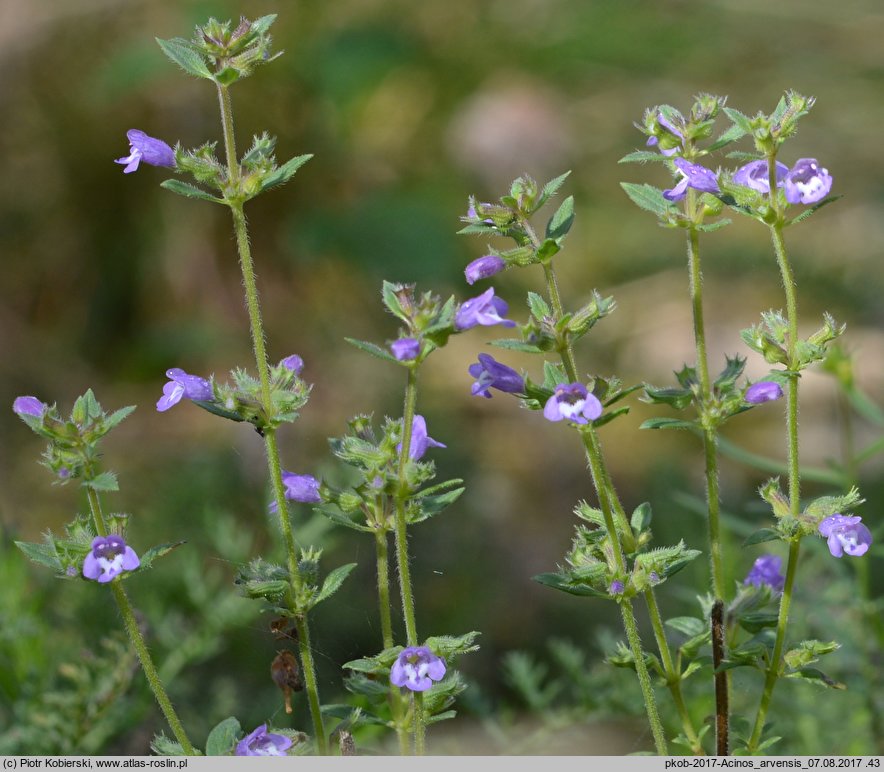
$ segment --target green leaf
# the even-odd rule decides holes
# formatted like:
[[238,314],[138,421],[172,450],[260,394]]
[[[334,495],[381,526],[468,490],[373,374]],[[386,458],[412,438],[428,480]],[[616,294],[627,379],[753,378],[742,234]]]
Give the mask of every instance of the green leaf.
[[562,203],[547,224],[546,233],[547,238],[560,242],[569,232],[573,224],[575,217],[573,196],[568,196]]
[[15,544],[23,553],[27,558],[34,562],[51,568],[56,571],[62,571],[63,567],[58,557],[54,544],[44,544],[16,541]]
[[313,157],[313,154],[305,154],[291,159],[262,179],[260,192],[264,192],[270,188],[283,184],[289,181],[300,168],[302,166]]
[[232,750],[242,734],[241,726],[238,720],[234,717],[230,717],[218,723],[211,731],[206,741],[206,756],[215,756],[228,755]]
[[617,162],[620,163],[635,163],[658,162],[664,162],[667,160],[667,156],[657,152],[647,151],[641,150],[643,151],[635,151],[626,155]]
[[241,415],[233,411],[228,410],[213,402],[197,400],[193,400],[194,404],[212,414],[237,422],[241,422],[245,420]]
[[455,718],[457,714],[456,710],[448,710],[431,716],[427,718],[426,723],[428,725],[439,722],[445,720]]
[[136,409],[136,406],[127,406],[117,410],[108,416],[105,420],[105,430],[108,431],[116,427]]
[[682,429],[694,429],[696,423],[674,418],[660,417],[645,420],[640,426],[639,429],[665,429],[669,428]]
[[652,510],[649,502],[643,502],[632,512],[630,523],[632,528],[639,533],[646,530],[650,525],[652,518]]
[[468,633],[458,636],[435,636],[427,638],[424,644],[439,656],[448,659],[455,656],[476,651],[480,648],[474,641],[481,635],[476,631],[472,631]]
[[314,508],[315,511],[320,513],[336,524],[355,530],[365,532],[374,532],[374,529],[358,523],[353,520],[341,511],[335,507],[329,506],[319,506]]
[[766,628],[772,628],[776,626],[778,619],[778,614],[774,611],[761,611],[745,614],[738,619],[739,625],[749,632],[754,634]]
[[329,573],[324,580],[323,585],[318,595],[316,596],[311,605],[314,606],[326,599],[336,592],[341,586],[352,570],[356,567],[357,563],[351,563],[340,566]]
[[119,488],[116,476],[113,472],[106,471],[89,480],[84,480],[82,486],[96,491],[109,492],[118,491]]
[[396,292],[396,285],[384,279],[382,287],[382,300],[387,309],[395,316],[404,322],[408,323],[409,319],[402,307]]
[[609,423],[615,419],[630,412],[630,408],[628,406],[624,406],[615,410],[607,411],[600,417],[592,422],[592,427],[599,428]]
[[175,193],[189,198],[200,199],[221,204],[225,204],[224,200],[213,195],[191,184],[175,179],[169,179],[162,182],[160,186]]
[[735,126],[739,128],[742,132],[740,136],[747,134],[751,134],[753,131],[750,119],[745,115],[736,109],[725,107],[724,111],[731,120]]
[[167,57],[189,74],[200,78],[213,79],[212,75],[201,55],[188,41],[178,38],[167,40],[156,38],[157,42]]
[[[186,540],[175,542],[162,544],[151,548],[140,556],[140,565],[138,571],[151,568],[154,561],[158,558],[166,555],[178,547],[186,543]],[[125,577],[127,574],[123,574]]]
[[399,362],[388,351],[373,343],[358,340],[350,338],[345,338],[346,341],[357,348],[380,359],[398,364]]
[[744,547],[771,541],[779,540],[781,537],[780,533],[775,529],[769,528],[763,528],[758,530],[757,530],[744,540],[742,546]]
[[707,148],[709,152],[713,152],[743,137],[747,132],[743,126],[736,123],[728,129],[715,141]]
[[712,223],[697,224],[692,227],[701,232],[712,232],[731,224],[733,222],[729,219],[725,218]]
[[703,620],[693,617],[683,616],[666,620],[665,624],[682,633],[690,638],[703,634],[708,631],[708,626]]
[[672,203],[665,199],[661,190],[648,184],[640,184],[621,182],[621,186],[633,202],[642,209],[649,211],[659,216],[663,216],[671,213],[676,210]]
[[570,170],[546,183],[542,189],[535,208],[535,211],[541,208],[551,197],[557,193],[571,173]]
[[519,351],[527,353],[542,353],[542,349],[532,343],[527,342],[515,339],[498,339],[489,343],[491,345],[505,349]]
[[560,573],[542,573],[532,577],[532,580],[549,587],[574,595],[581,596],[608,597],[608,595],[585,584],[573,584],[569,577]]
[[551,309],[544,299],[538,294],[534,292],[528,292],[528,305],[533,316],[539,321],[543,320],[546,317],[551,316]]
[[423,521],[438,514],[456,501],[465,491],[465,487],[461,487],[438,495],[431,495],[414,498],[420,509],[420,514],[408,519],[408,524],[415,524]]
[[802,212],[792,219],[787,221],[785,225],[794,225],[805,220],[814,214],[820,209],[828,204],[833,202],[843,197],[844,196],[839,195],[827,197],[811,207]]
[[816,668],[803,668],[793,673],[789,673],[784,677],[801,679],[817,685],[839,690],[843,690],[847,688],[845,684],[835,681]]

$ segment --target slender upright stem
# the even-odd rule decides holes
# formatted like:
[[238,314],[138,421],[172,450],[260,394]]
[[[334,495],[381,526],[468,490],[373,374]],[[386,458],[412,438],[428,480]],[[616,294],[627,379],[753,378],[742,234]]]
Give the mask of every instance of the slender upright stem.
[[392,648],[393,644],[393,638],[391,612],[388,564],[388,550],[387,531],[379,528],[375,532],[377,583],[382,636],[384,649]]
[[[163,685],[136,620],[132,607],[120,580],[112,580],[110,586],[120,612],[129,638],[135,650],[144,673],[155,698],[175,737],[186,755],[195,755],[195,751]],[[107,537],[108,531],[103,515],[98,494],[90,488],[86,489],[94,524],[98,533]]]
[[[262,404],[265,414],[270,414],[272,407],[270,377],[260,305],[246,219],[241,196],[234,192],[227,201],[231,211],[244,286],[253,348],[261,389]],[[282,475],[282,469],[274,427],[263,428],[265,447],[273,490],[286,549],[288,569],[292,582],[297,585],[302,581],[298,563],[298,550],[289,518]],[[328,755],[328,743],[322,719],[315,667],[310,641],[307,615],[297,615],[296,620],[299,633],[299,645],[308,701],[314,728],[317,750],[322,755]],[[228,172],[229,184],[234,191],[240,178],[240,170],[236,152],[232,106],[228,88],[219,84],[218,91]],[[295,593],[293,589],[289,594],[289,603],[293,611],[297,611]]]

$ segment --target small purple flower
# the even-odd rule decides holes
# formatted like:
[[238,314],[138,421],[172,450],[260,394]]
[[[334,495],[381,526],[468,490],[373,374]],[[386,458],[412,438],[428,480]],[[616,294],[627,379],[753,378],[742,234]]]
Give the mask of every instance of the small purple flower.
[[[737,184],[751,188],[762,193],[768,193],[770,189],[769,180],[768,162],[764,159],[760,159],[748,163],[736,171],[733,176],[733,182]],[[777,187],[782,187],[784,178],[789,171],[788,167],[780,162],[776,162],[776,177]]]
[[95,580],[101,583],[107,583],[124,571],[131,571],[140,567],[140,559],[131,547],[127,546],[122,536],[112,534],[106,537],[97,536],[92,542],[91,551],[85,558],[82,569],[83,576],[88,579]]
[[26,415],[38,418],[42,418],[45,413],[48,409],[47,405],[35,397],[31,396],[22,396],[15,399],[13,405],[13,410],[18,416],[23,418]]
[[[318,503],[322,501],[319,491],[320,483],[318,479],[310,475],[300,475],[282,470],[282,481],[285,488],[285,500],[294,501],[304,503]],[[269,507],[269,511],[274,514],[278,512],[278,502],[272,501]]]
[[502,299],[494,296],[494,288],[489,288],[484,293],[461,304],[456,311],[455,326],[456,330],[466,330],[478,325],[487,326],[498,324],[508,327],[515,327],[515,322],[502,318],[508,312],[508,304]]
[[720,191],[715,173],[703,166],[691,163],[682,158],[676,158],[674,162],[682,178],[674,188],[663,191],[663,196],[670,201],[678,201],[685,197],[688,186],[703,192],[716,193]]
[[490,277],[502,271],[506,268],[506,263],[502,258],[496,255],[486,255],[470,262],[465,270],[465,277],[468,284],[473,285],[477,280]]
[[614,579],[610,584],[608,590],[609,594],[614,595],[621,595],[625,591],[625,587],[624,583],[620,580]]
[[472,364],[468,369],[470,375],[476,379],[471,388],[471,392],[474,396],[478,395],[488,398],[492,398],[489,389],[493,388],[508,393],[524,393],[525,386],[523,378],[513,369],[495,360],[492,356],[483,353],[478,355],[478,363]]
[[421,692],[425,691],[431,687],[434,681],[440,681],[446,673],[446,667],[444,661],[425,646],[418,647],[407,647],[401,652],[391,668],[390,680],[393,685],[400,687],[405,687],[412,691]]
[[281,360],[280,365],[291,371],[296,375],[300,375],[304,367],[304,361],[299,355],[293,354]]
[[[681,131],[665,117],[662,113],[658,113],[657,118],[657,123],[673,135],[683,142],[684,137]],[[670,156],[678,152],[679,147],[665,148],[660,147],[659,150],[665,156]],[[650,147],[659,147],[659,137],[652,135],[647,140],[646,145]]]
[[760,381],[751,385],[747,390],[744,396],[745,403],[754,404],[758,404],[779,399],[783,396],[783,390],[779,383],[772,381]]
[[141,161],[154,166],[160,166],[174,168],[176,164],[174,150],[162,140],[151,137],[142,131],[133,128],[126,133],[130,144],[130,156],[114,160],[117,164],[125,164],[124,173],[130,173],[137,170]]
[[[473,222],[479,219],[479,216],[473,204],[469,204],[466,216],[465,218],[461,218],[462,221]],[[482,221],[483,223],[493,225],[493,221],[491,218],[487,218]],[[491,204],[483,201],[482,206],[491,206]]]
[[544,408],[544,417],[551,421],[568,420],[578,424],[585,424],[600,417],[603,411],[601,403],[594,395],[590,394],[584,385],[579,383],[560,384],[555,387],[554,393],[547,401]]
[[[420,415],[415,415],[412,424],[412,429],[409,450],[409,456],[412,460],[419,461],[430,447],[446,448],[447,446],[428,436],[426,422],[425,418]],[[397,446],[397,451],[401,452],[402,446],[401,441]]]
[[191,375],[179,368],[172,368],[165,372],[170,381],[164,385],[163,396],[157,401],[157,411],[164,412],[185,398],[200,401],[208,401],[214,397],[211,383],[207,380],[196,375]]
[[390,344],[390,348],[393,355],[398,361],[410,361],[416,359],[420,353],[421,345],[419,340],[412,338],[402,338]]
[[797,161],[784,179],[785,194],[788,202],[794,204],[800,203],[805,204],[816,203],[828,195],[832,187],[833,179],[826,169],[820,167],[816,159],[810,158],[802,158]]
[[785,578],[780,572],[782,561],[780,556],[769,554],[763,555],[756,559],[753,565],[743,583],[745,585],[753,585],[759,587],[766,585],[776,591],[782,591],[785,582]]
[[839,514],[834,514],[822,520],[818,526],[819,533],[826,538],[830,553],[835,557],[840,558],[846,552],[849,556],[858,557],[864,555],[867,551],[872,542],[872,536],[868,528],[863,525],[859,516],[847,516]]
[[268,733],[266,724],[262,724],[251,733],[244,737],[237,745],[235,751],[235,756],[286,756],[285,751],[293,745],[293,741],[288,737],[278,734]]

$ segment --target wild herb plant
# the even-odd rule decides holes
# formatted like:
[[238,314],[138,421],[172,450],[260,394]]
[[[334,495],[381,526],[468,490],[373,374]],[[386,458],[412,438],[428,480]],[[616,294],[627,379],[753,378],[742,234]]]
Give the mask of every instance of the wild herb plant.
[[[269,668],[289,714],[296,694],[304,691],[313,735],[263,724],[246,733],[235,716],[220,720],[204,741],[206,755],[329,754],[335,736],[342,754],[355,753],[354,735],[368,727],[392,730],[401,754],[424,754],[428,725],[454,716],[453,703],[468,683],[452,666],[458,656],[475,650],[478,634],[419,636],[407,530],[442,513],[466,492],[461,478],[435,483],[436,468],[426,454],[449,438],[434,439],[418,407],[418,375],[430,356],[454,335],[499,324],[517,335],[492,341],[500,349],[538,356],[538,375],[521,373],[483,352],[469,368],[473,396],[511,395],[530,411],[528,421],[548,421],[575,431],[594,495],[574,506],[579,523],[571,546],[557,570],[534,577],[541,584],[572,594],[615,602],[627,637],[608,654],[607,663],[634,671],[657,754],[667,755],[672,742],[695,755],[768,752],[779,739],[767,727],[776,682],[785,677],[839,689],[843,684],[812,666],[839,643],[814,639],[786,642],[802,538],[819,534],[834,557],[863,557],[873,538],[853,509],[863,503],[856,486],[859,465],[882,449],[880,441],[858,452],[854,446],[849,407],[884,426],[882,413],[854,387],[850,359],[834,342],[845,330],[827,313],[818,332],[800,338],[796,287],[783,233],[831,202],[832,175],[814,158],[801,158],[787,166],[778,157],[814,101],[789,91],[770,115],[748,116],[727,106],[724,98],[701,94],[686,115],[666,104],[650,108],[639,125],[647,145],[622,161],[661,164],[677,178],[671,189],[623,182],[628,197],[667,227],[685,230],[696,362],[676,370],[677,386],[626,385],[617,377],[585,368],[577,357],[584,337],[615,310],[614,300],[594,288],[574,311],[561,291],[556,270],[576,215],[573,196],[563,199],[541,229],[535,221],[567,182],[567,173],[543,185],[523,175],[494,203],[470,197],[461,233],[505,240],[465,267],[469,285],[511,270],[529,268],[542,275],[539,292],[528,292],[525,322],[508,319],[509,306],[492,288],[461,302],[385,281],[380,297],[401,328],[385,345],[348,338],[352,345],[405,371],[402,415],[375,422],[370,412],[352,417],[343,436],[330,441],[332,453],[347,469],[337,485],[283,465],[276,433],[296,419],[311,394],[296,353],[270,364],[244,204],[290,180],[310,155],[277,164],[274,138],[263,132],[238,156],[230,88],[276,57],[269,32],[274,15],[236,25],[211,20],[190,39],[158,40],[164,53],[185,72],[214,86],[220,110],[224,159],[217,158],[215,141],[187,149],[130,129],[130,153],[117,161],[128,175],[143,163],[192,177],[162,182],[172,192],[229,208],[242,276],[256,374],[237,367],[228,383],[170,367],[156,409],[162,414],[186,400],[217,416],[254,427],[264,446],[273,500],[255,502],[254,513],[267,509],[277,522],[285,557],[255,557],[236,571],[236,587],[272,615],[271,633],[283,646]],[[100,441],[135,408],[106,413],[89,390],[77,400],[69,417],[34,396],[18,397],[12,410],[48,444],[42,460],[59,484],[80,481],[90,513],[74,517],[61,537],[48,533],[42,544],[17,543],[26,556],[64,578],[106,584],[120,611],[131,651],[109,636],[104,657],[67,669],[67,676],[87,692],[100,680],[102,700],[47,700],[33,710],[59,708],[51,743],[61,752],[93,750],[115,725],[101,717],[130,683],[136,656],[175,739],[158,736],[151,746],[157,754],[201,754],[188,735],[166,691],[122,582],[144,573],[181,542],[138,551],[126,541],[127,514],[106,513],[101,496],[118,490],[117,477],[101,467]],[[693,414],[651,418],[642,428],[690,430],[703,442],[711,593],[698,595],[699,615],[663,619],[657,593],[702,552],[684,543],[655,546],[648,501],[627,514],[601,444],[606,424],[630,412],[625,400],[641,390],[646,401]],[[742,341],[776,368],[753,384],[742,379],[746,358],[734,353],[714,378],[706,342],[700,254],[701,235],[726,226],[725,207],[762,223],[770,232],[787,310],[762,312],[761,323],[741,333]],[[350,703],[322,705],[318,688],[309,613],[339,589],[356,564],[337,566],[320,581],[321,548],[299,544],[290,502],[311,505],[332,523],[373,536],[381,651],[342,664]],[[774,477],[759,488],[774,521],[745,540],[745,546],[782,540],[789,555],[762,554],[738,583],[726,575],[718,457],[725,452],[767,469],[778,462],[739,452],[721,433],[727,420],[785,396],[786,493]],[[803,370],[820,362],[837,380],[844,419],[842,465],[833,478],[801,466],[798,453],[799,384]],[[505,677],[552,729],[562,717],[549,707],[564,687],[529,657],[513,652],[504,662]],[[551,647],[580,711],[592,711],[597,676],[586,675],[585,653],[561,641]],[[737,667],[760,672],[758,707],[734,700],[730,678]],[[867,568],[859,561],[863,625],[875,641],[882,637]],[[726,156],[743,163],[738,169],[714,171],[700,162],[750,136],[753,146]],[[683,685],[689,680],[709,686],[702,726]],[[801,502],[802,477],[835,483],[833,494]],[[389,549],[392,534],[404,637],[396,629]],[[638,629],[646,609],[655,650],[643,642]],[[874,728],[881,728],[881,712],[871,696],[868,708]],[[715,122],[724,113],[732,124],[713,140]],[[670,693],[661,711],[654,681]],[[166,672],[173,677],[187,661],[184,654]],[[94,727],[87,740],[76,727]],[[714,725],[714,746],[704,739]]]

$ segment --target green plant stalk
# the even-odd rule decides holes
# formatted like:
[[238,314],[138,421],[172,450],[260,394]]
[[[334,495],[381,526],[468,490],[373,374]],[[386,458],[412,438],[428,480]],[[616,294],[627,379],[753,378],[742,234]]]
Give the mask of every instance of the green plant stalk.
[[[175,737],[186,755],[192,756],[196,753],[163,685],[144,639],[139,628],[130,602],[121,582],[113,579],[109,584],[123,619],[124,625],[131,643],[135,650],[143,671],[156,700]],[[99,535],[108,536],[108,530],[102,513],[99,496],[96,491],[87,487],[87,495],[94,524]]]
[[649,589],[644,592],[644,597],[647,605],[652,626],[660,654],[666,682],[671,694],[682,724],[682,730],[690,744],[691,750],[694,755],[705,755],[700,739],[694,728],[692,719],[685,703],[681,687],[682,680],[678,669],[673,661],[666,636],[661,614],[653,590]]
[[393,647],[393,639],[390,596],[388,562],[388,547],[386,530],[377,529],[375,533],[377,581],[383,648],[387,649]]
[[[614,552],[615,561],[618,571],[626,576],[626,563],[610,500],[617,498],[605,469],[595,427],[590,423],[580,431],[589,463],[592,477]],[[668,755],[667,743],[657,709],[650,677],[645,664],[631,600],[625,599],[619,603],[645,704],[649,722],[658,755]],[[549,296],[557,321],[564,316],[564,309],[559,292],[555,271],[550,263],[542,263]],[[575,383],[579,380],[571,341],[565,340],[558,350],[568,377]],[[618,500],[618,511],[623,520],[623,533],[632,538],[632,531]],[[540,245],[537,236],[525,220],[525,226],[536,248]]]
[[[261,387],[262,401],[265,413],[269,414],[272,408],[269,370],[260,305],[249,241],[248,228],[241,197],[226,200],[231,211],[244,286],[254,354]],[[294,583],[300,584],[302,580],[298,564],[298,551],[288,514],[279,453],[274,427],[265,427],[263,434],[271,481],[278,510],[280,526],[285,543],[289,573]],[[299,631],[301,662],[318,752],[322,755],[328,755],[328,743],[322,719],[313,654],[309,642],[309,629],[306,615],[299,614],[295,619]],[[236,151],[232,105],[228,88],[218,84],[218,91],[229,181],[234,190],[241,176]],[[289,591],[289,606],[296,612],[295,593]]]
[[[408,493],[406,474],[412,436],[412,427],[416,408],[417,390],[417,368],[409,366],[404,401],[401,447],[397,472],[398,484],[395,500],[395,537],[397,564],[403,613],[406,629],[407,646],[411,647],[418,646],[414,599],[410,572],[407,537],[406,504]],[[416,755],[423,755],[425,751],[425,717],[416,692],[412,694],[414,707],[413,711],[412,728]]]

